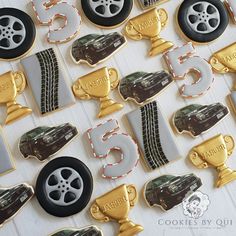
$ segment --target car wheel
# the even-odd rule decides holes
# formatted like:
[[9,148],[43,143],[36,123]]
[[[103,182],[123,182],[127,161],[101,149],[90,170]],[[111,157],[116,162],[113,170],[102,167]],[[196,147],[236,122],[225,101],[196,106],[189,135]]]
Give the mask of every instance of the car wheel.
[[18,58],[25,55],[32,47],[35,40],[36,32],[35,26],[32,20],[29,15],[24,12],[14,8],[1,8],[0,11],[0,58],[4,60],[10,60]]
[[50,214],[55,216],[62,217],[70,216],[79,212],[83,210],[86,206],[90,200],[93,188],[93,181],[91,173],[87,166],[82,162],[76,158],[68,157],[61,157],[53,160],[48,163],[41,171],[37,179],[35,192],[38,200],[43,209]]
[[81,2],[83,11],[89,20],[93,23],[102,27],[108,27],[108,28],[117,26],[124,22],[128,17],[132,9],[133,5],[133,0],[82,0]]
[[182,4],[180,5],[178,13],[178,23],[181,30],[186,37],[195,42],[200,43],[207,43],[212,41],[216,39],[222,35],[228,25],[229,21],[229,17],[228,16],[227,11],[223,3],[219,0],[198,0],[200,1],[192,0],[184,0]]
[[168,207],[163,198],[160,198],[160,203],[161,207],[165,210],[168,210]]

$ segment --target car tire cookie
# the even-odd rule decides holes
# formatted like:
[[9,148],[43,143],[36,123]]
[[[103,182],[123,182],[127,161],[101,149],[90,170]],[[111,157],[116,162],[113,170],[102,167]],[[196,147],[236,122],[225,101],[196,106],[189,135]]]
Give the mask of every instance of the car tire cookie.
[[103,28],[113,28],[117,27],[126,21],[133,7],[133,0],[81,0],[81,3],[83,11],[87,18],[93,23]]
[[215,40],[223,34],[229,22],[229,18],[225,7],[221,0],[184,0],[181,4],[178,11],[177,15],[177,19],[179,27],[181,31],[185,37],[193,42],[201,44],[202,43],[208,43]]
[[86,206],[90,200],[93,189],[93,180],[91,172],[85,164],[79,160],[75,158],[69,157],[60,157],[51,161],[43,167],[38,176],[36,184],[35,193],[38,200],[43,209],[48,213],[55,216],[60,217],[64,217],[73,215],[83,210]]
[[30,16],[24,12],[18,9],[12,8],[1,8],[0,11],[0,60],[14,60],[22,57],[27,54],[32,47],[34,43],[36,35],[36,29],[34,24]]

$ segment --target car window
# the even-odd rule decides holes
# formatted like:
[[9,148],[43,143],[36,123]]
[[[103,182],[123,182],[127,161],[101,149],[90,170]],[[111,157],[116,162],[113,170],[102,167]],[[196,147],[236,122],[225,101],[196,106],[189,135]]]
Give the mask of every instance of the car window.
[[93,40],[101,35],[94,34],[90,34],[86,36],[79,39],[78,39],[77,43],[81,45],[83,45],[87,43],[92,40]]
[[135,73],[134,73],[130,75],[125,78],[128,82],[133,82],[131,81],[135,80],[140,77],[140,78],[144,76],[145,75],[147,74],[144,72],[137,72]]
[[36,128],[33,132],[28,133],[27,137],[28,136],[30,138],[34,138],[36,136],[45,132],[49,129],[51,128],[48,127],[40,127]]
[[165,183],[171,180],[172,179],[176,178],[175,176],[169,175],[166,175],[162,176],[152,181],[152,186],[148,186],[146,187],[152,188],[156,188],[163,184],[164,183]]

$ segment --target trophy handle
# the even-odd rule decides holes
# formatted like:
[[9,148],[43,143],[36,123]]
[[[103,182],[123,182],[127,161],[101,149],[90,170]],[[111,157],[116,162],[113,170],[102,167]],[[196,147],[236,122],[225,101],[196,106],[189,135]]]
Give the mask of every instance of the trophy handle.
[[202,159],[198,154],[196,151],[191,151],[189,155],[189,157],[194,166],[195,166],[200,169],[203,169],[208,168],[208,163],[203,160]]
[[26,80],[24,75],[23,72],[17,71],[18,72],[14,72],[13,75],[17,91],[18,94],[22,93],[26,86]]
[[210,63],[212,67],[216,72],[224,74],[224,73],[228,73],[229,72],[229,68],[228,68],[217,59],[217,57],[213,56],[212,56],[210,60]]
[[95,202],[91,207],[90,210],[90,212],[93,218],[101,222],[106,222],[110,221],[109,217],[108,217],[102,213],[99,207]]
[[228,135],[227,135],[223,137],[225,138],[224,139],[227,150],[228,155],[229,157],[232,153],[235,147],[235,143],[233,137]]
[[168,20],[168,15],[165,9],[161,8],[162,9],[158,9],[157,12],[159,16],[161,22],[161,26],[164,27],[166,24]]
[[78,97],[80,99],[84,100],[88,100],[92,98],[83,90],[83,89],[79,82],[80,81],[76,81],[72,87],[73,92],[77,98]]
[[127,188],[127,190],[129,197],[130,206],[133,207],[136,203],[138,199],[138,195],[136,187],[133,185],[128,185]]
[[129,22],[129,23],[125,28],[126,33],[128,36],[130,38],[134,40],[141,40],[143,38],[142,34],[137,31],[132,23],[131,19]]
[[111,89],[115,89],[119,84],[120,80],[119,81],[119,76],[118,72],[115,68],[112,68],[108,69],[109,76],[111,85]]

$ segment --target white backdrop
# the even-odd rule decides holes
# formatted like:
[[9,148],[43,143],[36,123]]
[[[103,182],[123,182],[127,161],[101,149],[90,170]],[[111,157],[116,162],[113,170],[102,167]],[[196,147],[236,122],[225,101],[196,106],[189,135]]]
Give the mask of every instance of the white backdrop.
[[[206,134],[196,139],[191,138],[185,135],[174,135],[182,152],[182,159],[152,172],[147,172],[140,163],[136,169],[126,177],[115,181],[103,180],[99,173],[101,166],[108,160],[98,160],[93,157],[87,138],[84,134],[87,129],[107,119],[101,120],[96,119],[98,103],[94,101],[77,101],[75,105],[63,110],[44,117],[40,116],[30,91],[28,87],[23,94],[18,97],[19,103],[33,108],[34,114],[11,125],[3,127],[6,137],[11,149],[17,169],[13,172],[4,176],[0,177],[0,185],[9,186],[24,182],[34,185],[38,173],[44,165],[33,159],[23,161],[17,148],[18,140],[23,133],[39,125],[48,125],[52,126],[66,122],[69,122],[79,128],[80,136],[56,156],[67,155],[77,157],[87,164],[94,176],[94,190],[91,201],[100,195],[123,183],[136,185],[140,194],[140,201],[130,213],[130,218],[136,223],[142,224],[145,230],[139,235],[151,236],[156,235],[171,236],[177,234],[187,236],[191,235],[200,236],[220,236],[224,235],[231,236],[236,235],[236,181],[220,189],[216,189],[213,185],[217,174],[213,169],[201,170],[196,169],[186,158],[190,148],[206,139],[219,133],[235,135],[236,127],[235,115],[230,107],[231,114],[222,122]],[[191,219],[184,216],[182,206],[175,208],[168,212],[163,212],[158,208],[149,208],[145,205],[142,195],[142,190],[145,182],[155,177],[165,174],[183,174],[192,172],[202,178],[203,186],[199,189],[209,196],[211,203],[208,210],[203,217],[197,220],[197,224]],[[95,224],[102,228],[105,236],[117,235],[118,223],[107,223],[101,224],[95,221],[90,216],[89,211],[90,203],[83,212],[68,218],[58,218],[48,215],[39,205],[34,197],[13,220],[7,223],[0,230],[0,236],[23,236],[28,235],[43,236],[63,227],[80,227]],[[187,104],[195,103],[206,104],[217,102],[228,103],[226,97],[230,92],[235,74],[230,75],[215,75],[215,81],[209,92],[200,98],[189,100],[181,98],[177,92],[183,81],[175,82],[156,98],[166,116],[170,120],[174,112]],[[140,70],[149,71],[156,71],[166,67],[161,55],[150,58],[146,56],[150,46],[148,40],[137,41],[128,40],[127,46],[109,60],[97,67],[105,66],[118,68],[121,76]],[[53,46],[57,51],[68,75],[68,79],[71,84],[79,77],[93,70],[85,65],[77,65],[73,63],[69,55],[69,50],[72,42],[59,45],[49,45],[46,41],[47,26],[37,26],[37,38],[31,54]],[[196,47],[198,54],[208,60],[213,52],[235,41],[236,37],[236,25],[230,23],[224,35],[218,40],[208,45]],[[176,46],[185,43],[179,37],[176,31],[175,12],[181,0],[172,0],[162,5],[169,13],[169,22],[166,28],[161,32],[161,36],[173,42]],[[74,4],[81,11],[83,23],[78,37],[91,33],[107,33],[115,30],[102,30],[94,26],[84,17],[81,10],[80,1],[71,1],[67,1]],[[0,0],[0,7],[15,7],[27,12],[36,20],[29,0]],[[125,104],[125,109],[108,117],[118,119],[121,127],[125,131],[130,132],[127,122],[123,115],[138,107],[131,102]],[[13,62],[0,62],[0,73],[21,68],[18,60]],[[236,169],[236,151],[228,161],[229,166]],[[131,16],[142,13],[136,1]],[[1,107],[1,123],[5,117],[5,107]],[[116,100],[122,102],[116,90],[112,95]],[[216,226],[221,223],[228,223],[225,227]],[[117,30],[123,30],[121,25]]]

